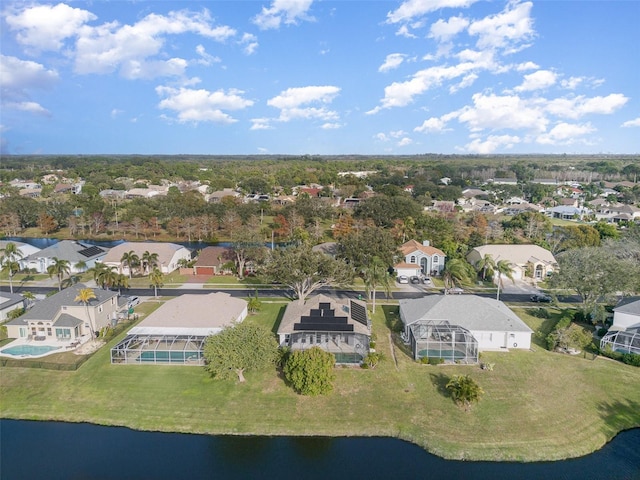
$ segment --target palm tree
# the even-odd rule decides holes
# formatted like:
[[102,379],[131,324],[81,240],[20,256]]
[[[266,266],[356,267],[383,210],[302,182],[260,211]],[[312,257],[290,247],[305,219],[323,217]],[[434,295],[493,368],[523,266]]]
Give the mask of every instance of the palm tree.
[[85,261],[80,260],[75,264],[74,265],[74,269],[78,272],[83,273],[87,271],[87,265]]
[[120,296],[121,292],[122,287],[123,288],[128,289],[129,287],[129,279],[126,275],[122,274],[116,274],[113,281],[113,286],[117,286],[118,288],[118,293]]
[[27,303],[26,308],[28,309],[34,302],[36,298],[34,294],[29,291],[25,291],[20,294],[27,300]]
[[481,259],[476,262],[475,267],[478,272],[482,272],[482,279],[484,282],[486,275],[493,276],[493,271],[495,270],[496,264],[491,254],[485,254]]
[[450,392],[452,399],[458,404],[464,406],[465,410],[468,410],[472,402],[478,402],[484,393],[483,389],[479,385],[476,381],[468,375],[453,375],[445,387]]
[[13,293],[13,288],[12,281],[14,274],[20,270],[19,260],[23,258],[23,254],[15,243],[9,241],[4,248],[0,249],[0,262],[1,270],[8,273],[10,288],[10,292]]
[[138,256],[132,249],[131,251],[123,253],[121,259],[121,263],[127,265],[129,272],[129,278],[132,279],[132,271],[135,266],[139,264],[140,260]]
[[157,291],[158,288],[163,286],[164,273],[156,267],[151,272],[149,275],[150,284],[154,287],[154,296],[158,298]]
[[460,284],[469,280],[468,267],[465,261],[461,259],[450,259],[445,265],[443,272],[443,279],[446,293],[448,289]]
[[97,298],[93,289],[89,288],[84,288],[79,290],[78,294],[75,298],[74,301],[82,303],[85,306],[86,312],[90,327],[92,340],[95,339],[95,329],[93,325],[93,321],[88,308],[90,301]]
[[141,258],[144,271],[145,274],[149,274],[151,268],[152,269],[158,265],[158,260],[159,258],[158,253],[152,253],[148,251],[145,251]]
[[63,290],[62,289],[62,281],[65,275],[69,274],[71,269],[69,260],[59,259],[53,256],[52,261],[53,263],[47,268],[47,272],[50,277],[56,276],[58,280],[59,291]]
[[368,298],[370,298],[372,302],[372,312],[375,313],[376,305],[376,291],[378,286],[382,286],[388,298],[390,296],[391,288],[390,277],[387,266],[384,263],[379,257],[374,256],[369,264],[363,268],[361,273],[364,281]]
[[503,281],[503,277],[508,277],[514,284],[513,272],[511,264],[507,259],[498,261],[495,268],[498,279],[497,300],[499,300],[500,290],[502,288],[504,288]]
[[101,277],[105,271],[111,268],[103,263],[98,262],[93,265],[95,266],[86,271],[92,273],[93,278],[97,285],[104,289],[104,284]]

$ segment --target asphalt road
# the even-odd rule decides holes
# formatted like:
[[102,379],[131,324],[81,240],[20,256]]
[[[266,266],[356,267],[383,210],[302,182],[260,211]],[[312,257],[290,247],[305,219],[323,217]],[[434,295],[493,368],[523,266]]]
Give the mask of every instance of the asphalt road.
[[[193,288],[159,288],[157,296],[177,296],[185,294],[205,294],[220,291],[228,293],[232,296],[244,298],[255,295],[255,289]],[[416,290],[397,291],[393,292],[391,298],[396,300],[422,297],[426,294],[441,294],[436,290],[426,291]],[[336,289],[321,289],[319,292],[339,298],[357,298],[362,292],[350,290]],[[291,291],[286,289],[257,289],[258,296],[262,298],[277,297],[291,298]],[[539,305],[530,301],[530,294],[519,294],[501,293],[500,300],[507,302],[529,302],[533,305]],[[45,294],[58,289],[50,287],[42,287],[34,286],[22,287],[14,285],[14,294],[23,291],[29,291],[35,294]],[[122,295],[146,297],[154,296],[154,290],[150,288],[133,288],[122,291]],[[558,301],[565,303],[580,303],[580,297],[576,295],[569,296],[559,296]],[[478,293],[480,297],[496,298],[494,293]],[[376,299],[385,300],[384,292],[377,292]],[[8,287],[2,286],[0,292],[9,292]]]

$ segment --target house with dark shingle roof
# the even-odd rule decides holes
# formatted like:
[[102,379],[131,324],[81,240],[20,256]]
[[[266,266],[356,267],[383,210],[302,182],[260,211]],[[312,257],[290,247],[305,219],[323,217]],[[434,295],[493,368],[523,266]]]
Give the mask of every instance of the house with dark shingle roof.
[[[88,244],[79,241],[63,240],[50,246],[19,260],[20,265],[22,269],[33,269],[39,273],[47,273],[47,268],[54,263],[54,258],[69,261],[70,273],[79,273],[95,266],[96,261],[101,261],[110,249]],[[78,268],[78,264],[85,265]]]
[[0,292],[0,321],[6,320],[8,315],[11,311],[25,307],[25,299],[21,295],[13,293],[5,292]]
[[230,248],[218,246],[208,246],[201,250],[193,267],[195,275],[214,275],[223,273],[223,269],[222,266],[226,263],[233,260],[233,252]]
[[29,338],[41,340],[76,341],[84,342],[90,339],[92,332],[97,332],[117,318],[118,306],[118,293],[113,291],[98,289],[92,289],[96,298],[92,299],[86,305],[76,300],[81,290],[88,287],[83,284],[76,284],[36,303],[23,315],[6,323],[8,338]]
[[280,345],[295,350],[304,350],[314,347],[318,347],[335,355],[336,363],[345,364],[359,364],[369,352],[371,329],[365,302],[353,299],[336,299],[323,295],[318,295],[307,299],[303,304],[296,301],[288,304],[278,328],[277,334]]

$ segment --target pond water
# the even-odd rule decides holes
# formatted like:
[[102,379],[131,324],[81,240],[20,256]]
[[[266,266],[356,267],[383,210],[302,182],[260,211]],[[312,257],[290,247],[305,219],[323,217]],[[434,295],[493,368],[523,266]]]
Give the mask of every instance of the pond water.
[[2,420],[0,434],[1,479],[119,479],[237,479],[382,479],[405,478],[446,479],[488,479],[631,480],[640,479],[640,428],[623,432],[601,450],[585,457],[557,462],[523,463],[467,462],[442,460],[409,443],[390,438],[254,437],[208,436],[134,431],[126,428],[67,423]]

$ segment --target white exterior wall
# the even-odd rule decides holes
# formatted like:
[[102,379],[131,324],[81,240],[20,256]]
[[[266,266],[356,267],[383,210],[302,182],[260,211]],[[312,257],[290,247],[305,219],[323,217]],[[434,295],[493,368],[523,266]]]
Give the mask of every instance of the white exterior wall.
[[471,332],[478,342],[478,347],[479,351],[487,350],[510,349],[530,349],[531,345],[531,333],[527,332],[486,331],[471,331]]
[[618,312],[614,311],[613,326],[618,327],[618,329],[625,329],[632,326],[640,323],[640,316],[631,314]]
[[191,252],[187,248],[183,247],[175,252],[168,265],[163,264],[161,268],[164,274],[170,273],[178,268],[178,261],[181,259],[191,260]]

